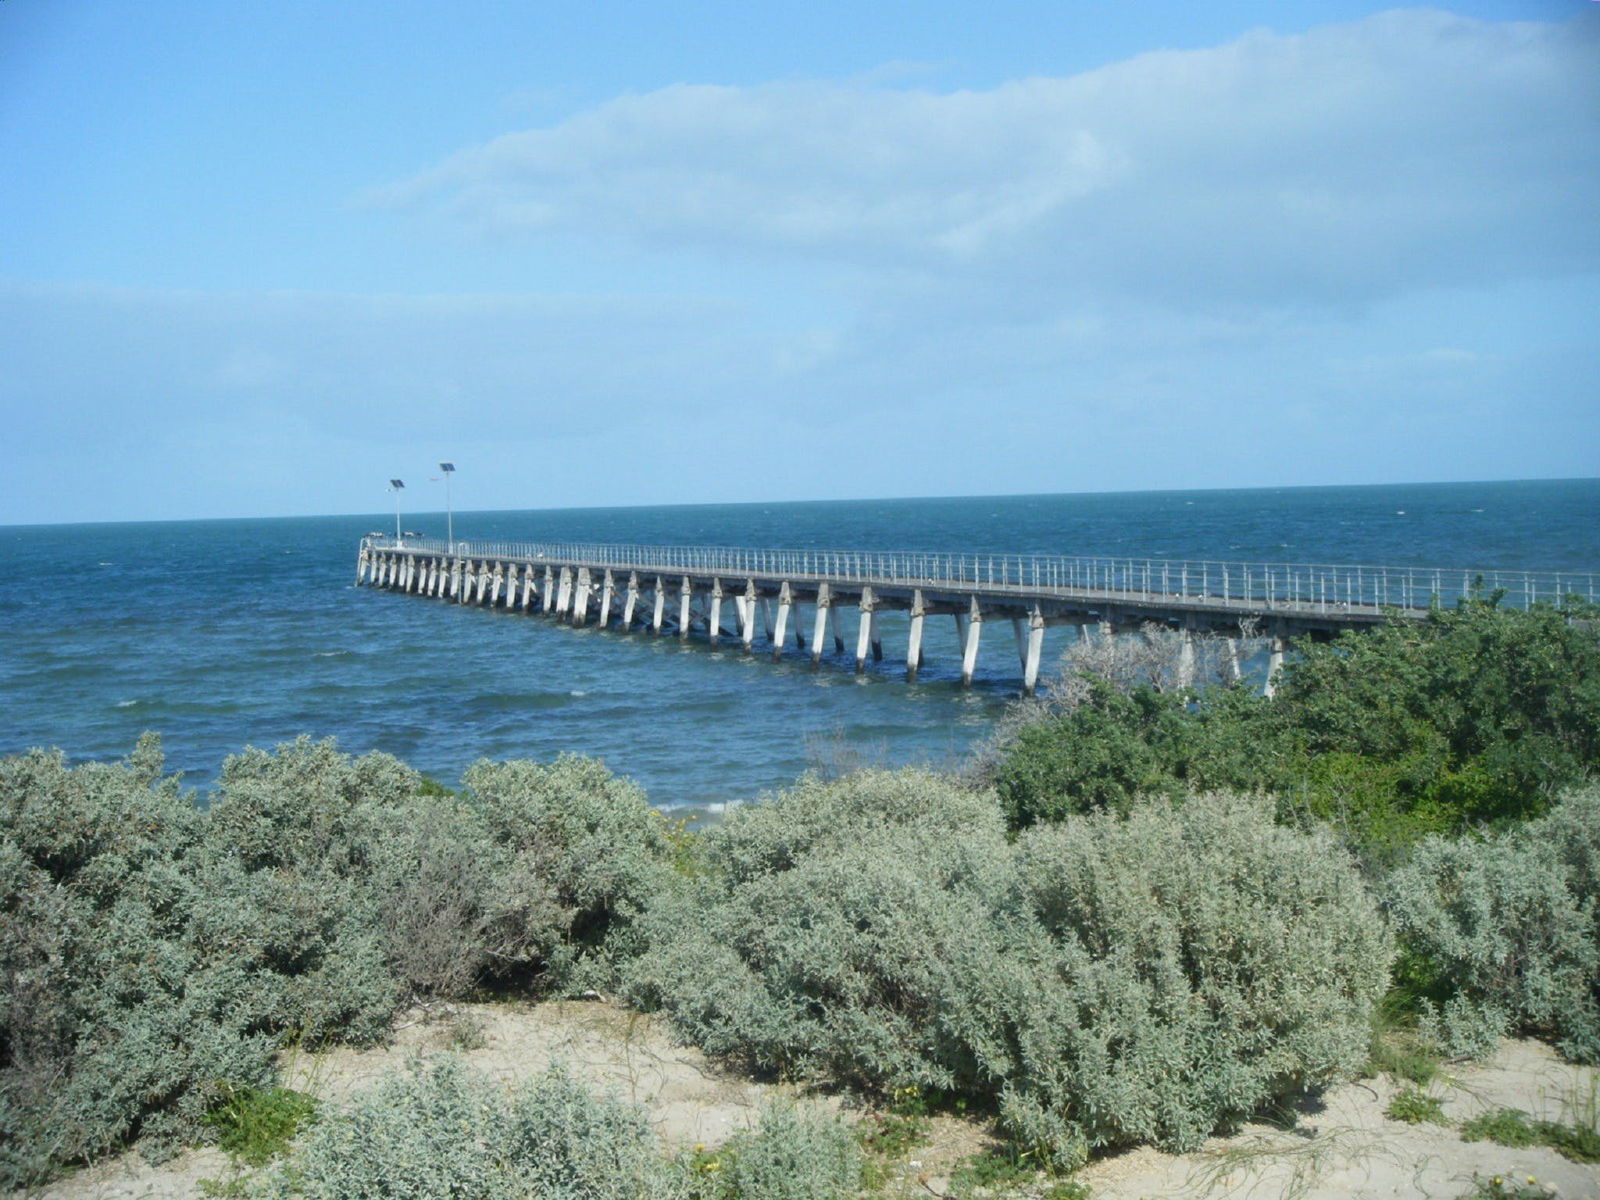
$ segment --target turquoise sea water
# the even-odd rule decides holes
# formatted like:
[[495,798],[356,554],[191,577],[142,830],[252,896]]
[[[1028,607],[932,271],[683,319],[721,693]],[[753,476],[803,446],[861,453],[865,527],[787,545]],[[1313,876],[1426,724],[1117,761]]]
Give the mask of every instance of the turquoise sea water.
[[[163,734],[170,767],[204,788],[230,752],[306,734],[336,737],[346,750],[385,749],[447,783],[479,756],[549,758],[564,750],[596,755],[643,785],[658,805],[689,806],[751,798],[782,785],[841,745],[870,761],[950,763],[985,735],[1017,685],[1008,629],[987,636],[976,688],[959,690],[953,626],[932,621],[921,681],[904,685],[902,635],[894,617],[884,621],[886,659],[862,677],[830,654],[819,671],[798,655],[775,665],[763,654],[594,629],[353,587],[355,556],[361,534],[394,527],[389,515],[0,528],[0,753],[57,745],[75,759],[119,758],[147,728]],[[457,538],[1155,556],[1173,558],[1600,571],[1600,480],[1526,482],[465,513],[454,515]],[[443,537],[444,514],[407,514],[405,528]],[[1046,658],[1064,648],[1068,634],[1052,630]]]

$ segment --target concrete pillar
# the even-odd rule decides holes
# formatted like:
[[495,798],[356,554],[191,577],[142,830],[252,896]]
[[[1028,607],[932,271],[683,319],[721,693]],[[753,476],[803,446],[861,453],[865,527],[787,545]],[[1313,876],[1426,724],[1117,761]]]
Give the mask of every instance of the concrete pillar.
[[589,567],[580,567],[577,571],[571,610],[573,625],[580,626],[586,622],[592,581]]
[[665,589],[663,578],[658,575],[655,580],[653,602],[653,611],[651,623],[651,633],[658,636],[662,633],[664,618]]
[[708,620],[708,635],[710,644],[714,646],[718,644],[721,634],[721,608],[724,594],[720,577],[713,577]]
[[556,589],[554,585],[554,575],[552,566],[546,563],[543,573],[543,584],[542,611],[549,613],[554,609],[556,601]]
[[786,580],[780,587],[775,634],[769,635],[772,643],[772,656],[775,661],[781,656],[786,635],[790,611],[793,605],[790,585]]
[[1240,676],[1239,639],[1235,637],[1228,637],[1225,643],[1223,666],[1226,683],[1231,685],[1238,683]]
[[692,583],[690,577],[686,575],[681,579],[680,590],[679,639],[684,641],[689,637],[692,623],[692,602],[693,596]]
[[358,557],[355,580],[355,584],[359,587],[362,583],[367,564],[368,554],[368,549],[364,546],[358,551]]
[[1195,654],[1194,633],[1189,619],[1185,618],[1182,626],[1179,631],[1180,642],[1176,672],[1176,683],[1179,689],[1193,687],[1195,680],[1196,665]]
[[484,601],[491,581],[492,574],[490,564],[486,559],[478,564],[476,593],[475,594],[475,602],[481,605]]
[[382,588],[385,568],[385,557],[382,553],[375,555],[373,571],[373,585]]
[[625,630],[631,630],[634,620],[639,592],[639,579],[636,571],[631,571],[628,580],[624,605],[623,626]]
[[571,605],[573,581],[571,568],[567,566],[561,566],[559,573],[556,603],[555,609],[558,620],[567,614]]
[[979,646],[984,618],[982,611],[975,597],[971,602],[971,607],[966,624],[966,638],[964,643],[961,678],[962,687],[967,687],[971,685],[978,656]]
[[461,573],[461,560],[457,557],[453,557],[449,564],[448,580],[445,587],[445,592],[447,596],[453,599],[459,596]]
[[875,617],[875,603],[871,587],[863,587],[860,599],[858,613],[858,628],[855,669],[858,674],[864,672],[867,656],[872,645],[876,642]]
[[819,584],[812,644],[812,661],[815,666],[820,664],[827,631],[827,625],[831,604],[831,589],[827,582]]
[[1024,665],[1023,694],[1029,696],[1033,695],[1036,689],[1041,660],[1046,624],[1039,605],[1034,605],[1029,616],[1029,628],[1027,653]]
[[920,589],[913,590],[907,651],[906,680],[909,684],[915,682],[921,666],[923,630],[925,612],[923,594]]
[[743,596],[739,605],[739,613],[741,624],[741,638],[744,650],[748,653],[753,649],[756,609],[756,586],[753,579],[749,579]]
[[1264,695],[1269,698],[1274,696],[1276,688],[1276,677],[1283,665],[1288,644],[1288,640],[1281,631],[1274,632],[1270,639],[1267,677],[1264,687]]
[[614,572],[610,569],[606,569],[603,578],[601,592],[601,601],[598,622],[601,628],[608,626],[615,590]]
[[1019,659],[1019,666],[1025,670],[1027,659],[1027,645],[1021,618],[1013,617],[1011,623],[1015,643]]
[[436,598],[439,596],[445,572],[443,558],[435,557],[430,562],[428,585],[427,590],[429,595]]
[[490,606],[498,605],[505,581],[504,563],[496,562],[494,566],[491,578]]
[[402,560],[400,584],[400,591],[409,592],[414,578],[415,564],[414,555],[405,555]]
[[380,554],[377,559],[376,574],[376,578],[375,582],[377,586],[382,587],[387,577],[388,561],[388,556],[385,554]]

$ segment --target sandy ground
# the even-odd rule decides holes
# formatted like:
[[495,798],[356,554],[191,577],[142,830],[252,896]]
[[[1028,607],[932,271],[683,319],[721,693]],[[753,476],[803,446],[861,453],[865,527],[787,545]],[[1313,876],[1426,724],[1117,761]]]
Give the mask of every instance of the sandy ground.
[[[1600,1166],[1573,1163],[1548,1148],[1514,1150],[1485,1141],[1464,1143],[1454,1128],[1433,1124],[1411,1125],[1386,1118],[1383,1111],[1401,1086],[1385,1077],[1351,1084],[1332,1090],[1289,1131],[1252,1125],[1234,1137],[1214,1139],[1196,1154],[1172,1157],[1145,1148],[1093,1164],[1080,1175],[1101,1200],[1142,1200],[1203,1196],[1218,1200],[1260,1200],[1292,1196],[1300,1200],[1445,1200],[1470,1189],[1475,1175],[1485,1179],[1499,1175],[1523,1183],[1531,1176],[1569,1200],[1600,1199]],[[1455,1125],[1487,1111],[1509,1106],[1544,1120],[1593,1121],[1600,1092],[1600,1072],[1563,1063],[1548,1047],[1533,1041],[1508,1041],[1488,1060],[1451,1069],[1426,1091],[1442,1099],[1445,1116]]]
[[[1403,1124],[1383,1115],[1398,1086],[1384,1077],[1335,1088],[1288,1129],[1252,1125],[1233,1137],[1215,1139],[1193,1155],[1172,1156],[1144,1148],[1092,1164],[1080,1175],[1098,1200],[1148,1200],[1207,1197],[1217,1200],[1379,1200],[1444,1200],[1462,1195],[1476,1176],[1535,1177],[1568,1200],[1600,1199],[1600,1166],[1575,1164],[1548,1149],[1512,1150],[1487,1142],[1463,1143],[1451,1126]],[[664,1142],[671,1146],[714,1145],[753,1123],[771,1087],[724,1073],[694,1049],[675,1045],[663,1023],[607,1001],[574,1001],[529,1005],[464,1006],[441,1018],[415,1015],[401,1026],[391,1046],[298,1056],[284,1063],[286,1083],[337,1105],[416,1053],[457,1052],[480,1071],[509,1084],[559,1062],[603,1088],[641,1104]],[[1541,1043],[1507,1041],[1491,1059],[1451,1071],[1429,1090],[1443,1099],[1445,1115],[1456,1124],[1486,1110],[1509,1106],[1549,1120],[1592,1121],[1600,1098],[1600,1071],[1564,1064]],[[35,1194],[38,1200],[130,1200],[160,1197],[199,1198],[201,1180],[228,1178],[229,1162],[217,1151],[197,1150],[154,1168],[133,1153],[103,1162]],[[892,1172],[883,1193],[891,1197],[951,1195],[950,1175],[958,1161],[991,1143],[986,1131],[967,1122],[943,1116],[930,1121],[930,1142],[911,1150]]]

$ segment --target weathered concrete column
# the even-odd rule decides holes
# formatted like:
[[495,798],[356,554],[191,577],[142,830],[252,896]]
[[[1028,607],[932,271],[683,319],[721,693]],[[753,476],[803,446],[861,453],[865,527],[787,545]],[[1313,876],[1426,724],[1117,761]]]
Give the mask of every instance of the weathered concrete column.
[[1225,641],[1223,664],[1225,680],[1230,685],[1238,683],[1240,676],[1239,639],[1235,637],[1229,637]]
[[823,652],[831,604],[831,589],[828,583],[824,582],[819,585],[816,606],[816,611],[812,643],[812,663],[819,666]]
[[1029,629],[1027,654],[1024,666],[1023,693],[1029,696],[1033,695],[1036,689],[1042,654],[1046,624],[1040,606],[1036,604],[1032,608],[1028,619]]
[[718,644],[721,634],[721,608],[724,594],[720,577],[714,577],[711,589],[708,625],[708,635],[710,644],[714,646]]
[[494,582],[494,566],[487,559],[480,564],[479,573],[479,583],[477,591],[477,603],[481,605],[485,603],[490,594],[491,587]]
[[664,620],[665,588],[663,578],[658,575],[655,580],[653,602],[653,610],[651,622],[651,631],[653,635],[659,636],[662,631]]
[[592,582],[589,567],[579,567],[577,571],[571,606],[571,620],[576,627],[586,623]]
[[413,555],[405,555],[402,560],[400,591],[409,592],[414,578],[415,564],[415,559]]
[[921,666],[923,630],[925,609],[922,590],[916,589],[913,593],[910,615],[910,624],[908,637],[906,679],[908,683],[915,682]]
[[746,653],[752,653],[755,627],[757,589],[753,579],[748,579],[745,592],[740,599],[739,614],[741,625],[741,638],[743,647]]
[[526,573],[525,569],[515,562],[507,563],[507,580],[504,605],[507,610],[513,609],[517,606],[518,600],[519,585],[522,577]]
[[1188,688],[1194,686],[1196,669],[1194,635],[1190,617],[1185,617],[1179,631],[1180,642],[1176,670],[1176,683],[1179,688]]
[[611,609],[616,589],[613,569],[605,569],[601,589],[601,601],[598,622],[601,628],[605,628],[609,622]]
[[368,547],[362,546],[358,552],[358,557],[356,570],[355,583],[358,587],[362,584],[363,578],[367,566],[368,554]]
[[631,630],[634,622],[636,607],[640,589],[637,571],[630,571],[626,592],[623,617],[623,626],[625,630]]
[[770,635],[772,643],[772,656],[774,660],[780,659],[783,648],[792,601],[791,589],[788,582],[784,581],[780,586],[775,635]]
[[489,602],[491,607],[498,605],[505,581],[505,573],[504,564],[497,561],[494,565],[491,577],[491,584]]
[[966,624],[966,638],[964,643],[961,679],[961,685],[966,688],[971,685],[977,661],[984,617],[977,600],[973,597]]
[[1276,677],[1283,665],[1289,641],[1280,627],[1270,636],[1267,677],[1264,687],[1264,695],[1270,699],[1275,695],[1276,685]]
[[875,626],[875,602],[872,590],[869,586],[864,586],[861,593],[858,612],[858,629],[855,668],[857,674],[863,673],[870,648],[877,641]]
[[375,555],[372,573],[373,586],[382,587],[385,569],[385,555],[380,552]]
[[555,611],[558,620],[567,615],[572,601],[573,580],[571,567],[561,566],[559,573]]
[[547,563],[544,568],[543,577],[542,611],[548,613],[554,610],[556,602],[556,588],[554,582],[555,577],[552,565]]
[[435,561],[435,573],[433,595],[437,598],[443,598],[449,583],[449,562],[447,558],[441,557]]
[[689,636],[692,623],[692,601],[693,597],[692,582],[689,576],[685,575],[681,580],[680,588],[679,639],[686,640]]

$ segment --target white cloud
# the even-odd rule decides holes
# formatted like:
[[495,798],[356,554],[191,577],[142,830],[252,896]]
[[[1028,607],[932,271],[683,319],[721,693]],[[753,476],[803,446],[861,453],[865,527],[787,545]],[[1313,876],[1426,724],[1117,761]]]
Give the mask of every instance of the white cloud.
[[1292,37],[1257,31],[1218,49],[1147,54],[1074,77],[1022,79],[985,91],[938,93],[849,81],[730,87],[687,84],[619,98],[553,126],[505,135],[376,194],[382,202],[436,207],[494,234],[585,233],[625,239],[641,247],[825,258],[885,287],[885,270],[910,271],[918,288],[939,280],[1003,296],[1136,297],[1193,306],[1365,301],[1402,290],[1591,269],[1600,264],[1600,234],[1589,210],[1600,160],[1600,19],[1556,25],[1487,23],[1431,11],[1403,10]]

